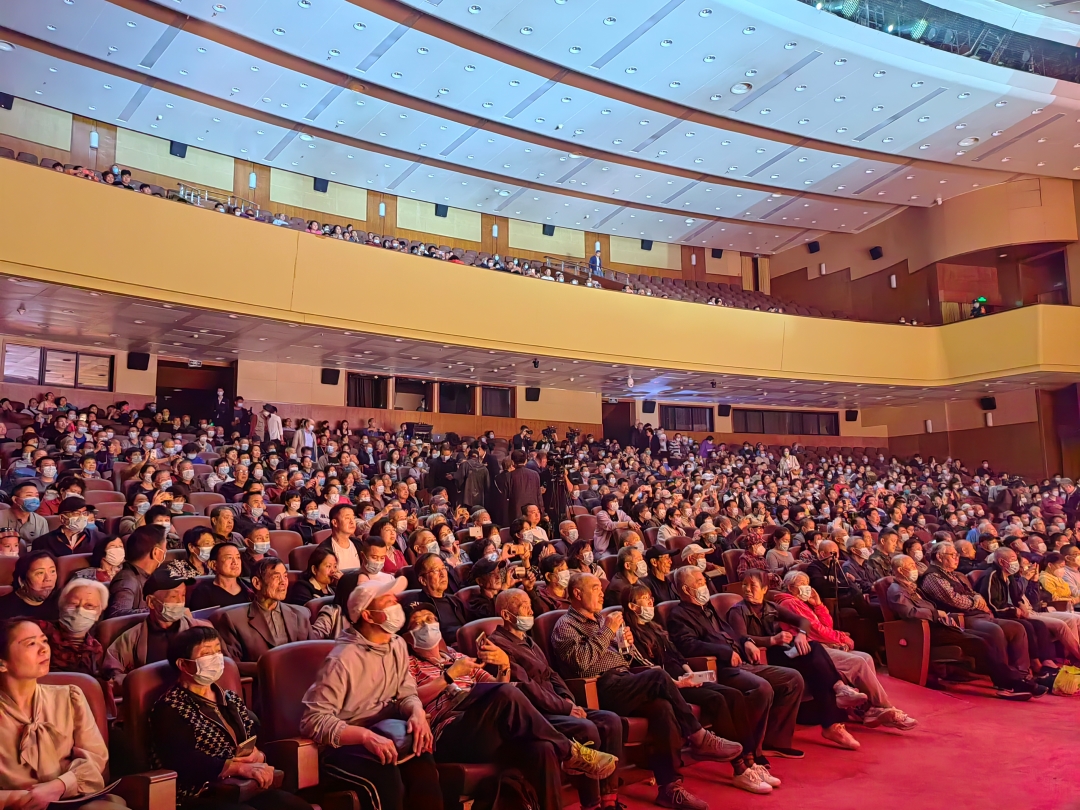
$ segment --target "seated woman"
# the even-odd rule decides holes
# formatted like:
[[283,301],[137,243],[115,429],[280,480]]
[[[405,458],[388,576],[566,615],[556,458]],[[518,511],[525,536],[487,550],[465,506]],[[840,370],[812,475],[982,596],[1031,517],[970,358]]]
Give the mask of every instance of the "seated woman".
[[924,560],[925,555],[922,543],[918,539],[913,537],[905,541],[902,546],[902,553],[912,558],[915,562],[920,577],[928,571],[929,564]]
[[538,615],[549,611],[571,608],[567,589],[571,575],[564,556],[554,552],[541,557],[539,564],[539,584],[529,594],[534,614]]
[[[804,572],[792,571],[785,576],[783,583],[784,591],[776,596],[776,604],[790,610],[810,623],[806,637],[823,645],[837,670],[846,681],[868,697],[869,707],[848,714],[870,728],[883,724],[902,730],[911,730],[918,722],[893,706],[877,677],[874,660],[869,654],[854,649],[854,642],[847,633],[834,629],[832,617],[823,604],[817,592],[810,585],[808,576]],[[796,625],[780,623],[790,633],[798,632]]]
[[311,624],[310,639],[337,639],[343,630],[342,623],[342,618],[345,613],[349,597],[362,577],[366,580],[369,576],[358,570],[353,570],[343,574],[338,581],[332,602],[321,607],[315,619]]
[[[809,640],[810,621],[784,607],[765,601],[768,572],[751,568],[742,577],[742,600],[729,610],[728,619],[736,638],[747,639],[744,645],[749,660],[754,660],[758,650],[764,649],[769,665],[796,669],[803,677],[807,690],[817,704],[823,737],[843,748],[856,750],[861,746],[844,727],[848,710],[866,702],[866,696],[847,685],[840,676],[821,642]],[[794,634],[782,628],[781,623],[797,627],[798,631]]]
[[304,513],[301,509],[302,501],[300,492],[295,490],[291,490],[284,493],[282,500],[285,507],[278,515],[275,519],[275,528],[281,530],[286,528],[286,521],[292,521],[298,523],[304,517]]
[[646,585],[639,581],[624,591],[622,597],[622,615],[634,638],[632,654],[641,664],[663,668],[674,680],[685,702],[701,707],[703,721],[711,723],[712,731],[723,739],[734,770],[733,786],[755,793],[770,793],[774,785],[781,784],[762,766],[756,765],[751,742],[753,735],[748,723],[746,699],[739,691],[713,682],[695,686],[689,675],[692,671],[687,660],[672,644],[666,631],[654,621],[655,609],[652,593]]
[[[505,652],[486,639],[474,660],[445,646],[435,613],[422,601],[413,603],[402,633],[410,648],[410,670],[416,682],[417,694],[427,714],[435,744],[436,762],[494,763],[519,768],[536,791],[541,810],[562,810],[560,765],[568,774],[581,774],[604,780],[614,772],[618,758],[567,739],[545,719],[516,686],[510,684],[510,663]],[[489,674],[486,665],[496,668],[497,675]]]
[[[1067,581],[1063,578],[1062,573],[1065,568],[1065,558],[1060,552],[1049,552],[1044,557],[1040,566],[1042,571],[1039,577],[1039,583],[1043,591],[1048,595],[1051,602],[1057,601],[1066,602],[1072,607],[1080,602],[1080,596],[1077,596]],[[3,597],[0,602],[7,598]]]
[[99,641],[90,632],[97,623],[109,601],[109,592],[105,585],[97,581],[83,578],[73,578],[61,589],[58,601],[59,609],[59,621],[37,621],[47,638],[52,652],[50,671],[78,672],[101,678],[104,655],[104,649]]
[[304,576],[290,585],[285,601],[290,604],[302,606],[311,600],[334,595],[334,585],[342,576],[337,566],[337,557],[331,549],[319,547],[310,555]]
[[14,591],[0,598],[0,620],[20,617],[36,620],[52,621],[58,619],[57,598],[57,574],[55,557],[47,551],[40,550],[30,552],[19,559],[14,567],[13,578]]
[[[181,631],[169,643],[168,660],[178,675],[176,684],[159,698],[149,716],[155,765],[177,771],[177,808],[206,810],[311,810],[311,805],[301,798],[271,787],[275,771],[256,746],[241,752],[241,744],[258,733],[258,721],[244,704],[240,696],[216,685],[224,670],[224,657],[220,638],[215,628],[200,626]],[[231,777],[250,779],[257,783],[260,792],[240,804],[216,800],[212,794],[213,782]]]
[[196,572],[200,576],[212,573],[209,567],[209,561],[216,542],[212,531],[209,527],[198,526],[185,531],[183,538],[183,547],[187,550],[187,555],[184,559]]
[[78,570],[72,574],[73,578],[93,580],[107,585],[120,570],[125,562],[125,548],[124,541],[117,535],[101,538],[91,553],[89,567]]
[[147,494],[134,487],[129,496],[124,509],[124,514],[121,518],[118,529],[118,534],[122,537],[126,537],[144,523],[145,514],[151,507],[151,497],[160,500],[157,494]]
[[770,542],[770,547],[766,553],[766,565],[768,570],[775,575],[781,576],[794,566],[796,561],[790,550],[791,540],[791,532],[783,527],[775,532]]
[[[0,621],[0,737],[7,742],[0,745],[0,806],[7,808],[44,808],[61,799],[72,800],[101,791],[105,786],[103,775],[108,759],[108,751],[83,692],[76,686],[38,684],[50,669],[50,647],[45,635],[35,622],[17,619]],[[121,800],[105,795],[81,805],[82,810],[117,810],[126,806]]]
[[596,563],[592,546],[591,538],[574,540],[569,547],[567,557],[568,568],[572,571],[580,571],[589,573],[599,578],[603,589],[607,588],[608,580],[603,568]]
[[737,570],[733,576],[729,573],[732,581],[740,581],[745,573],[750,570],[759,570],[765,572],[769,587],[779,586],[780,579],[778,575],[769,570],[765,554],[764,532],[760,529],[748,529],[737,541],[738,545],[743,548],[744,552],[739,559]]
[[252,590],[240,578],[242,571],[241,550],[230,543],[220,543],[212,547],[207,565],[215,576],[214,580],[199,582],[193,589],[188,600],[188,608],[194,611],[210,607],[222,607],[250,602],[252,598]]

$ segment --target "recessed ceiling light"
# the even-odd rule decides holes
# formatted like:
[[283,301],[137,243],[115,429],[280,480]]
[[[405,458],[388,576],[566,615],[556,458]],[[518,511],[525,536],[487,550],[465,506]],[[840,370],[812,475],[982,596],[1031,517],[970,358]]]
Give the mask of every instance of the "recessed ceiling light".
[[846,64],[848,60],[845,58],[839,58],[834,61],[834,65],[839,66],[845,65]]
[[749,92],[753,89],[753,85],[748,82],[740,82],[735,84],[730,88],[730,92],[737,95],[745,94]]
[[772,112],[771,108],[763,108],[758,112],[762,115],[767,115],[771,113]]
[[832,168],[835,169],[841,168],[841,164],[839,163],[834,163],[833,165],[832,163]]
[[232,87],[231,89],[231,93],[235,94],[240,92],[240,88],[236,87]]
[[638,68],[634,66],[630,66],[625,69],[625,73],[630,74],[635,74],[638,70]]
[[848,127],[838,127],[836,131],[839,135],[848,131]]
[[403,74],[400,72],[396,71],[391,74],[392,78],[398,79],[402,78]]
[[262,100],[263,103],[269,103],[273,100],[269,97],[263,97]]
[[669,83],[669,87],[672,88],[677,88],[681,86],[681,82],[676,80]]
[[894,141],[894,138],[890,136],[883,139],[882,143],[890,143]]
[[[439,95],[444,95],[449,94],[450,90],[447,88],[441,88],[437,91]],[[360,104],[360,102],[357,103]]]
[[313,136],[308,133],[302,133],[298,136],[300,140],[308,142],[314,140]]
[[467,72],[473,72],[476,70],[476,66],[471,64],[468,64],[464,66],[464,70]]
[[227,7],[223,4],[218,3],[213,6],[213,11],[216,13],[223,13],[227,11]]
[[619,145],[623,143],[623,139],[614,139],[612,144]]
[[881,105],[875,105],[872,109],[872,111],[877,112],[883,111],[885,106]]
[[46,26],[47,30],[53,32],[57,31],[56,26],[50,24]]
[[920,150],[925,150],[929,148],[930,148],[930,144],[923,144],[919,146]]
[[87,108],[91,111],[95,111],[96,110],[96,106],[95,106],[92,105]]
[[1000,108],[1006,106],[1008,102],[1004,100],[1003,100],[996,102],[995,106]]
[[[358,31],[366,30],[366,24],[362,22],[357,22],[353,24],[353,28]],[[476,7],[477,9],[480,7]]]
[[603,20],[604,25],[608,25],[609,26],[614,25],[617,21],[616,17],[610,16]]
[[793,41],[788,41],[783,47],[787,50],[791,50],[797,47],[797,42]]
[[705,18],[711,16],[714,11],[710,8],[704,8],[699,11],[699,17]]
[[256,130],[256,134],[262,136],[260,135],[264,135],[266,133],[262,130]]
[[185,69],[180,69],[179,71],[180,75],[186,76],[190,73]]
[[839,103],[841,103],[846,100],[846,96],[842,95],[841,95],[834,97],[834,102]]
[[520,33],[527,36],[532,34],[535,30],[530,26],[524,26],[520,29]]
[[298,0],[297,5],[301,8],[306,9],[311,7],[311,0]]
[[793,89],[797,92],[802,92],[806,90],[808,85],[802,84],[797,86]]
[[14,51],[15,47],[11,42],[5,41],[0,41],[0,51],[9,52]]
[[745,35],[751,35],[755,33],[757,29],[753,26],[746,26],[741,32]]
[[203,54],[205,54],[207,49],[201,46],[196,49],[198,53]]
[[129,21],[125,24],[130,28],[135,28],[137,27],[137,23],[133,21]]
[[103,87],[103,89],[110,90],[112,89],[112,86],[108,84],[104,84]]

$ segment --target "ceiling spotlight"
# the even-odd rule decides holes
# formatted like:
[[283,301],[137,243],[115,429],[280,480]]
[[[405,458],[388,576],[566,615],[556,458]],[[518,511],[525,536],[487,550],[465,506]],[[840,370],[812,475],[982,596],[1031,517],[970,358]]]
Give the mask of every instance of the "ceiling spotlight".
[[748,82],[740,82],[735,84],[730,88],[730,92],[737,95],[745,94],[749,92],[753,89],[753,85]]

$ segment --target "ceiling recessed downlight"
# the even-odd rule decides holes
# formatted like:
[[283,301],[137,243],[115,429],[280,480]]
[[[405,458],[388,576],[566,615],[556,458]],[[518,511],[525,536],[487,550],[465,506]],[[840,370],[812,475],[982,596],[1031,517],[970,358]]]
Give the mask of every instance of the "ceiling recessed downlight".
[[362,22],[357,22],[353,24],[353,28],[358,31],[366,30],[366,24]]
[[980,141],[980,137],[970,136],[960,140],[957,144],[961,147],[971,147],[977,145]]
[[609,26],[614,25],[617,21],[616,17],[610,16],[603,20],[604,25],[608,25]]
[[741,95],[749,92],[754,88],[751,82],[740,82],[735,84],[730,89],[731,94]]
[[699,17],[705,18],[711,16],[714,11],[710,8],[704,8],[699,11]]

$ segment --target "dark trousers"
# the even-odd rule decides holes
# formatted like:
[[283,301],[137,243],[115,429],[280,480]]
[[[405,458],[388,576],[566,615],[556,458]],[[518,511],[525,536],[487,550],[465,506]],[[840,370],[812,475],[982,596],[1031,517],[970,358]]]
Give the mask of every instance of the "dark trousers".
[[1012,620],[1022,625],[1025,629],[1028,643],[1029,658],[1033,660],[1050,660],[1056,658],[1056,649],[1052,641],[1047,626],[1041,622],[1023,618],[1017,618]]
[[824,728],[847,721],[847,714],[837,706],[834,686],[841,678],[826,650],[819,642],[810,641],[810,653],[789,658],[781,647],[773,646],[766,648],[769,662],[775,666],[789,667],[802,675],[807,690],[812,696],[819,711],[820,725]]
[[740,740],[748,753],[760,756],[763,748],[791,748],[799,709],[805,689],[803,678],[798,672],[790,668],[764,665],[745,664],[739,667],[720,667],[717,673],[718,682],[741,691],[745,698],[746,723],[751,730],[747,741]]
[[964,656],[974,658],[978,671],[988,675],[997,687],[1003,688],[1012,686],[1018,680],[1013,671],[1008,665],[1004,649],[991,645],[986,638],[973,632],[933,622],[930,626],[930,641],[932,646],[956,646],[960,648]]
[[741,743],[747,754],[753,753],[752,728],[747,710],[747,699],[738,689],[718,683],[706,683],[699,686],[680,689],[680,693],[687,704],[699,706],[702,723],[711,726],[712,732],[723,738]]
[[570,756],[570,742],[534,707],[520,690],[512,684],[495,683],[474,686],[470,695],[460,706],[461,714],[443,729],[436,744],[435,758],[437,762],[460,763],[490,763],[519,769],[535,790],[542,810],[561,810],[561,762]]
[[986,640],[989,646],[1006,661],[1015,680],[1022,680],[1028,676],[1030,665],[1027,633],[1023,626],[1015,621],[1007,619],[997,619],[987,616],[965,616],[965,628]]
[[649,726],[649,766],[661,786],[677,781],[681,749],[685,739],[699,730],[701,726],[669,675],[663,669],[653,669],[632,673],[628,670],[620,669],[605,672],[597,682],[598,694],[601,707],[622,716],[635,716],[647,718]]
[[328,783],[342,789],[353,790],[359,795],[362,810],[443,810],[443,800],[436,764],[431,753],[415,757],[400,765],[383,765],[371,758],[366,748],[360,745],[324,749],[321,760],[321,772]]
[[[620,764],[624,764],[623,753],[623,734],[621,718],[613,712],[600,710],[586,710],[587,718],[578,718],[567,715],[544,715],[555,729],[567,738],[575,740],[583,744],[591,744],[593,748],[613,755],[619,758]],[[617,793],[619,779],[616,772],[609,777],[599,782],[584,776],[574,777],[573,782],[578,792],[581,806],[586,807],[598,804],[602,795],[612,795]]]

